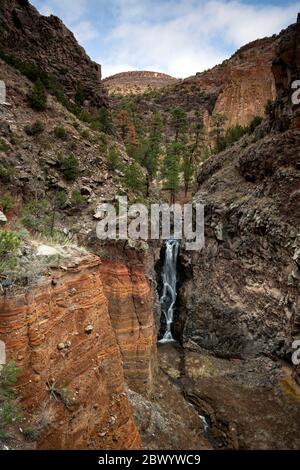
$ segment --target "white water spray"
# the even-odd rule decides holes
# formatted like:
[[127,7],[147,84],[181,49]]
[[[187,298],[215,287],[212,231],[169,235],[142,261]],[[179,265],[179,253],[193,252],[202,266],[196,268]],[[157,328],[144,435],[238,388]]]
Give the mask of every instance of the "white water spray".
[[177,295],[177,261],[179,248],[179,244],[178,240],[168,240],[166,243],[166,248],[164,265],[162,275],[163,286],[163,290],[161,300],[162,311],[165,317],[166,323],[166,329],[165,333],[163,337],[160,341],[160,343],[165,343],[170,342],[175,340],[172,335],[171,328],[174,318],[174,312]]

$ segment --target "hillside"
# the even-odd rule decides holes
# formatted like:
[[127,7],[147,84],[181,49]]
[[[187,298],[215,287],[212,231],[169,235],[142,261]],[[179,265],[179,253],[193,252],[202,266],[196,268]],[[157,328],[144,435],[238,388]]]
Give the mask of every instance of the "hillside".
[[109,95],[115,95],[124,96],[132,94],[136,94],[138,95],[165,87],[176,82],[175,78],[163,73],[144,71],[134,71],[130,72],[122,72],[106,78],[103,80],[103,84]]

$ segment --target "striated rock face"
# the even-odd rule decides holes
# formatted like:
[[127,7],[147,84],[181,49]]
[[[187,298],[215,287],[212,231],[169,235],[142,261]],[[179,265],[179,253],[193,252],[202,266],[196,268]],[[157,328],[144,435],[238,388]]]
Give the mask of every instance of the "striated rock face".
[[124,371],[127,382],[131,389],[141,393],[147,393],[151,391],[156,364],[156,333],[152,308],[152,297],[151,288],[149,282],[146,278],[142,267],[126,265],[118,262],[104,262],[101,266],[100,270],[105,292],[108,299],[109,311],[111,320],[123,358]]
[[14,359],[22,372],[19,387],[22,403],[29,416],[31,426],[37,434],[37,444],[39,449],[126,449],[139,448],[141,444],[138,432],[133,421],[123,374],[121,356],[115,333],[110,320],[107,301],[99,272],[100,259],[90,255],[68,266],[67,271],[55,271],[49,279],[43,278],[39,285],[29,291],[22,291],[10,297],[2,296],[0,300],[0,339],[5,342],[8,358]]
[[278,39],[275,35],[274,37],[255,41],[241,48],[228,60],[211,70],[198,75],[194,80],[195,84],[205,91],[215,94],[217,97],[214,109],[214,113],[224,113],[227,117],[226,127],[238,124],[245,126],[256,116],[265,116],[265,105],[269,100],[273,101],[276,96],[275,84],[271,69],[276,43]]
[[34,63],[53,77],[63,86],[64,91],[71,99],[75,97],[77,91],[82,90],[86,99],[85,105],[92,110],[106,103],[105,93],[101,83],[101,66],[92,61],[87,55],[82,47],[80,47],[72,32],[67,29],[60,19],[54,16],[46,17],[40,15],[36,9],[27,2],[20,0],[3,0],[0,4],[0,47],[1,51],[12,55],[30,64]]
[[103,84],[107,90],[109,94],[116,94],[125,95],[133,93],[136,94],[141,94],[148,91],[159,89],[178,81],[169,75],[162,73],[146,71],[133,71],[131,72],[122,72],[109,77],[103,80]]

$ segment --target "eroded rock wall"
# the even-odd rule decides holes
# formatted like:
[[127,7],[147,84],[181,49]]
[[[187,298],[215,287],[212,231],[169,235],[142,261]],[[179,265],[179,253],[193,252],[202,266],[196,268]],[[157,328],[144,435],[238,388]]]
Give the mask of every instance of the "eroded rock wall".
[[91,111],[106,104],[106,94],[101,82],[101,66],[90,59],[84,50],[78,43],[73,34],[63,23],[60,19],[52,15],[48,17],[40,15],[36,9],[28,2],[20,0],[1,0],[0,5],[0,51],[10,54],[26,63],[36,65],[53,77],[62,85],[64,91],[71,99],[75,98],[77,92],[81,90],[84,94],[86,105]]
[[100,270],[105,292],[108,299],[109,312],[113,327],[115,331],[122,355],[124,368],[125,377],[130,387],[134,390],[142,393],[146,393],[150,392],[152,387],[156,365],[156,332],[154,322],[152,296],[150,284],[141,266],[130,266],[116,262],[107,261],[102,264]]
[[[35,430],[38,449],[126,449],[139,448],[141,444],[139,435],[133,420],[131,409],[128,400],[122,365],[121,353],[109,315],[108,304],[100,273],[100,259],[95,256],[88,256],[72,265],[65,270],[58,270],[31,289],[0,297],[0,339],[5,342],[8,358],[13,359],[21,370],[21,377],[19,383],[19,393],[22,398],[22,405],[30,417],[30,426]],[[118,280],[112,290],[119,290]],[[142,295],[147,295],[146,286]],[[134,280],[138,282],[138,274]],[[124,288],[129,289],[125,282]]]

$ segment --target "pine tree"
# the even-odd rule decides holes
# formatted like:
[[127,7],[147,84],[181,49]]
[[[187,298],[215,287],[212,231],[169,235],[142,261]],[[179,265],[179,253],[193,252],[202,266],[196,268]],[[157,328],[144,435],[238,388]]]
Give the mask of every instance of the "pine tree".
[[163,164],[162,172],[164,179],[164,189],[169,190],[170,192],[170,202],[171,204],[175,203],[176,194],[179,190],[179,183],[180,161],[180,150],[177,144],[174,143],[168,146],[167,150]]
[[135,192],[142,192],[142,194],[145,190],[146,185],[146,181],[145,176],[142,170],[138,164],[134,163],[126,168],[125,171],[124,182],[127,188]]
[[224,125],[227,120],[227,116],[221,113],[214,113],[212,117],[212,129],[210,133],[210,136],[214,138],[215,142],[215,148],[216,152],[219,152],[223,150],[226,146],[224,139]]
[[192,159],[192,154],[188,154],[184,156],[182,165],[182,169],[184,181],[185,192],[185,196],[187,196],[187,195],[191,181],[193,177],[194,171]]
[[172,113],[172,126],[175,132],[175,141],[177,142],[179,138],[180,135],[185,133],[187,131],[188,127],[188,122],[186,112],[181,108],[175,108]]
[[114,127],[110,112],[106,107],[102,106],[98,114],[98,119],[101,127],[101,131],[107,134],[113,134],[114,132]]

